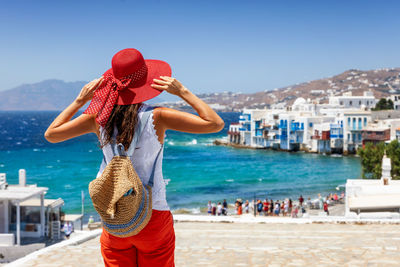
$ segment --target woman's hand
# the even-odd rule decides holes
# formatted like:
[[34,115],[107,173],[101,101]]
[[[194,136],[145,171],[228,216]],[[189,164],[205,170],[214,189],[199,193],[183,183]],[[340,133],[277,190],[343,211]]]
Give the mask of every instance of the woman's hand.
[[160,79],[153,79],[154,84],[151,84],[151,87],[162,91],[166,91],[174,95],[180,96],[185,92],[189,90],[183,86],[177,79],[171,77],[165,76],[160,76]]
[[224,121],[220,118],[216,112],[202,100],[192,93],[177,80],[175,78],[164,76],[160,76],[160,79],[153,79],[154,83],[150,85],[156,89],[169,92],[180,97],[194,109],[199,115],[199,116],[189,113],[167,108],[157,108],[154,115],[156,126],[160,125],[161,130],[156,130],[158,136],[163,136],[165,130],[169,129],[177,131],[181,131],[191,133],[210,133],[217,132],[223,129],[224,125]]
[[88,83],[82,88],[80,93],[76,99],[77,102],[83,104],[84,104],[92,99],[95,91],[100,85],[103,80],[103,76],[99,78],[94,80]]

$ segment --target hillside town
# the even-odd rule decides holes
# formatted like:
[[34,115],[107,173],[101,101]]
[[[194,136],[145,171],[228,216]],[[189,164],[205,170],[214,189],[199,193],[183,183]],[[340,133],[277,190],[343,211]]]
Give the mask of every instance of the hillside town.
[[[244,108],[255,109],[279,109],[288,106],[293,105],[296,100],[301,97],[305,99],[309,98],[321,103],[329,103],[330,96],[339,96],[350,92],[353,95],[361,95],[366,91],[371,91],[375,97],[379,99],[388,97],[393,94],[400,92],[400,68],[384,68],[373,70],[362,70],[352,69],[331,77],[314,80],[295,84],[280,88],[269,89],[253,93],[248,92],[248,89],[244,89],[243,92],[218,92],[198,94],[199,97],[214,109],[221,112],[241,112]],[[192,108],[184,101],[159,103],[168,107],[188,111]]]
[[367,142],[388,142],[395,139],[400,140],[400,95],[393,94],[388,97],[393,103],[393,110],[387,110],[373,111],[378,101],[371,90],[363,92],[362,96],[356,96],[349,92],[344,93],[340,96],[332,95],[328,97],[328,103],[321,103],[317,100],[305,99],[301,97],[297,98],[292,105],[277,107],[269,109],[243,109],[238,122],[229,124],[228,140],[224,142],[216,142],[233,146],[259,148],[269,148],[290,151],[301,151],[330,154],[332,153],[345,155],[354,153]]

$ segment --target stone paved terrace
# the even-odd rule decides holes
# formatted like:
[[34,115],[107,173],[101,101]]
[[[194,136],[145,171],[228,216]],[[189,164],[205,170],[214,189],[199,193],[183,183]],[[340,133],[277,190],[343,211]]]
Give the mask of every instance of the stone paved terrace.
[[[280,224],[270,223],[266,224],[234,223],[207,223],[179,222],[175,224],[176,238],[176,266],[317,266],[399,266],[400,258],[400,226],[396,224]],[[28,266],[38,266],[42,267],[51,266],[103,266],[102,260],[99,248],[99,236],[79,245],[56,249],[41,255],[29,262]]]

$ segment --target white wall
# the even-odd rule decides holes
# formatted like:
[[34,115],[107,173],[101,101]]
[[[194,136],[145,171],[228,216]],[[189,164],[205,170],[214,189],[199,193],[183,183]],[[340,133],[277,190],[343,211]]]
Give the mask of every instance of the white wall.
[[8,233],[8,201],[1,201],[0,204],[0,233]]

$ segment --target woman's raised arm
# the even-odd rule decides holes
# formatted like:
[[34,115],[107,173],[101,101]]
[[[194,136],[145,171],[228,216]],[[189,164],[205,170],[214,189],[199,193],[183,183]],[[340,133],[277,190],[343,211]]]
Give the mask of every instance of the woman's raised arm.
[[98,126],[95,121],[95,115],[83,114],[72,120],[71,119],[79,109],[85,105],[85,103],[92,99],[94,93],[97,88],[102,82],[102,78],[99,78],[92,81],[85,85],[82,89],[79,95],[64,111],[60,113],[57,117],[50,125],[46,131],[44,135],[46,140],[52,143],[56,143],[64,141],[70,139],[74,137],[93,132],[97,134],[98,130]]
[[203,101],[192,93],[177,80],[171,77],[161,76],[160,79],[154,79],[154,83],[152,87],[160,90],[164,90],[180,97],[195,109],[199,116],[192,114],[168,108],[158,108],[155,115],[162,125],[163,130],[169,130],[167,129],[191,133],[210,133],[217,132],[223,129],[224,125],[224,122],[216,112]]

